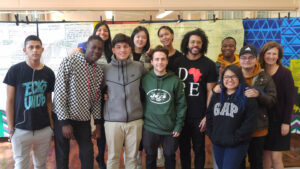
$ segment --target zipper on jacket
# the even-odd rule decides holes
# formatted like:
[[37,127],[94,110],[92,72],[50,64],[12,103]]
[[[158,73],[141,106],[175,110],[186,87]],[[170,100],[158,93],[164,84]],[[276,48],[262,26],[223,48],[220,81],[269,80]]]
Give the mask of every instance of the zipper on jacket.
[[124,71],[123,62],[121,62],[122,77],[123,79],[123,88],[125,97],[124,102],[125,100],[125,104],[126,118],[126,122],[128,122],[128,115],[127,106],[126,101],[127,103],[126,94],[125,86]]

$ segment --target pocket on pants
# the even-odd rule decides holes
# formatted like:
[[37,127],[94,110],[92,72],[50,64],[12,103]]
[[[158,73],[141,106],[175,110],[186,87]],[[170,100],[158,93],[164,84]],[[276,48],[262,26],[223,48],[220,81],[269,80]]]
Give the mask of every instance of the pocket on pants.
[[24,142],[25,142],[27,138],[26,139],[26,134],[23,133],[25,132],[19,129],[16,129],[13,135],[11,140],[13,153],[15,158],[17,156],[21,156],[27,153],[23,150],[27,148],[24,148]]

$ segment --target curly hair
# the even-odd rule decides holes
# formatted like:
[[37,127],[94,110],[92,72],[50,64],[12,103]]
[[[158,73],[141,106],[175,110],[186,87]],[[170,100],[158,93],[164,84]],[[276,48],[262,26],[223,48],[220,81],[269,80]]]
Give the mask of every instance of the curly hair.
[[208,44],[209,43],[208,38],[204,31],[202,29],[198,28],[198,29],[191,31],[185,34],[183,39],[182,40],[181,45],[181,49],[182,53],[186,55],[188,52],[188,46],[189,40],[192,35],[195,35],[200,37],[202,41],[202,47],[200,51],[201,54],[203,55],[207,52]]

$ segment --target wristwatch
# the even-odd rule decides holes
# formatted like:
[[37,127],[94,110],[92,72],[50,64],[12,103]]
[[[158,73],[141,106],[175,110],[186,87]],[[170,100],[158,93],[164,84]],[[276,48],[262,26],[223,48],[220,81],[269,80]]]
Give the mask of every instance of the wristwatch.
[[9,129],[9,134],[11,134],[15,132],[15,129],[11,129],[10,131]]
[[8,131],[10,135],[9,134],[8,141],[9,142],[11,142],[11,137],[12,137],[11,133],[12,135],[15,131],[15,129],[12,129]]

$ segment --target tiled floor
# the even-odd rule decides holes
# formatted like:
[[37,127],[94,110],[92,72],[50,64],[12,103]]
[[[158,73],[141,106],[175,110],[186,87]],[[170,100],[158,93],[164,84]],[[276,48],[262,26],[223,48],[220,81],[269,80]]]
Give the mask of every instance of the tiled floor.
[[[292,136],[291,145],[291,151],[287,152],[284,153],[284,160],[286,168],[290,167],[292,167],[288,169],[300,169],[300,135],[294,135]],[[6,142],[2,142],[2,144],[0,140],[0,169],[13,169],[13,155],[11,149],[11,144]],[[75,141],[71,141],[71,150],[69,163],[70,165],[70,169],[80,169],[80,164],[78,152],[78,148]],[[55,169],[55,159],[54,146],[53,142],[52,142],[49,153],[48,152],[47,163],[47,169]],[[206,152],[207,157],[205,166],[206,168],[210,168],[212,167],[211,156],[211,150],[209,142],[207,140],[206,150],[207,154]],[[179,151],[177,151],[177,169],[182,169],[180,168],[179,157]],[[143,168],[145,168],[145,155],[143,155]],[[96,144],[94,144],[95,155],[96,157],[97,151]],[[123,164],[122,159],[120,159],[121,163],[121,168],[123,169],[124,168]],[[94,169],[98,168],[96,161],[95,160]],[[31,168],[33,168],[32,165],[31,163]],[[160,169],[165,169],[163,168],[157,168]]]

